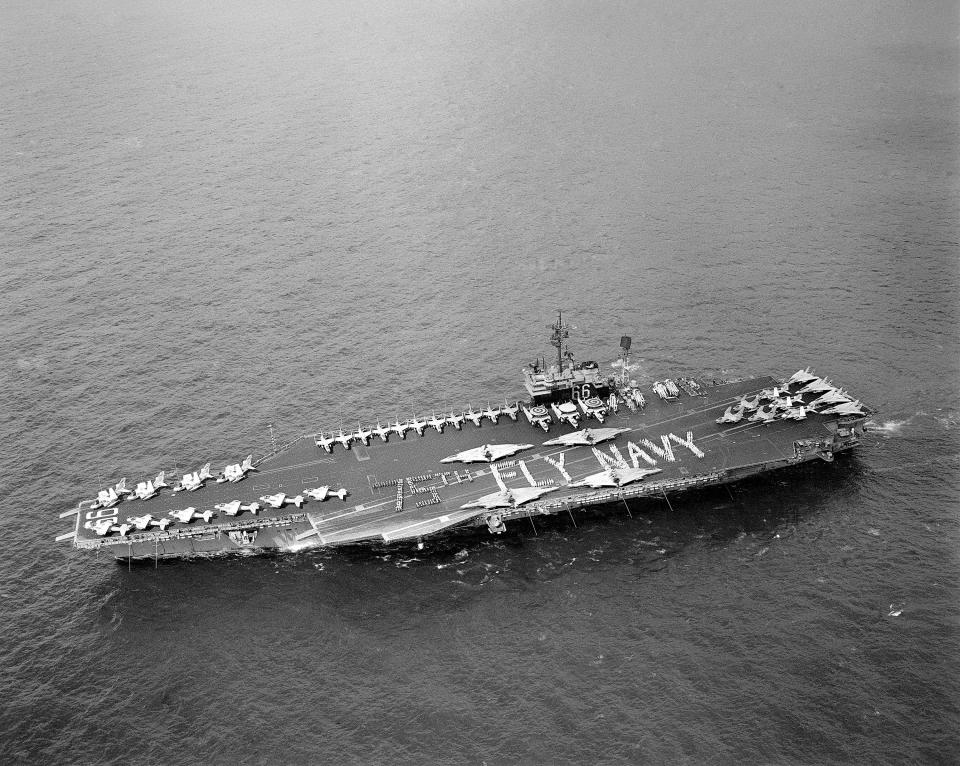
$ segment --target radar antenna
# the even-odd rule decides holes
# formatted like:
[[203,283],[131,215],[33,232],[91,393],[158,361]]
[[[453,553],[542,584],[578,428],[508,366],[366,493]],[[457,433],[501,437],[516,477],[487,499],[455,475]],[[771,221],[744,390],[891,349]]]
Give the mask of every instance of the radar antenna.
[[553,330],[551,339],[551,343],[557,349],[558,359],[558,368],[561,373],[563,370],[563,360],[573,358],[567,347],[567,341],[569,337],[569,326],[564,323],[562,319],[562,311],[558,310],[558,320],[549,328]]

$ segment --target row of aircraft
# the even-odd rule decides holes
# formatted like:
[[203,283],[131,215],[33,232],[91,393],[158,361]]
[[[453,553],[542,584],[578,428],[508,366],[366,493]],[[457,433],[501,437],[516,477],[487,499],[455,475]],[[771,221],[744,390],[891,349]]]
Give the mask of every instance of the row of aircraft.
[[[115,486],[99,491],[98,495],[91,505],[91,509],[109,508],[118,504],[124,497],[129,495],[136,499],[146,500],[158,495],[161,488],[169,487],[165,480],[165,472],[161,471],[154,479],[138,483],[132,491],[126,487],[126,478],[121,479]],[[171,489],[174,493],[182,491],[194,491],[202,487],[208,479],[214,478],[210,470],[210,462],[198,470],[182,476],[180,481]],[[227,465],[216,478],[217,483],[231,482],[235,483],[241,481],[250,472],[258,469],[252,464],[252,453],[240,463]]]
[[602,424],[610,409],[616,411],[617,401],[613,397],[605,404],[598,396],[585,399],[581,398],[573,401],[560,403],[552,403],[551,408],[558,421],[568,423],[574,428],[578,428],[581,415],[585,419],[592,417]]
[[[494,462],[532,448],[532,444],[486,444],[482,446],[460,452],[442,459],[440,463],[465,462]],[[631,429],[627,428],[613,428],[607,427],[594,429],[587,428],[565,434],[543,442],[543,446],[563,446],[567,447],[586,446],[592,447],[615,438],[624,433],[628,433]],[[688,434],[688,441],[692,441],[692,434]]]
[[496,424],[501,416],[507,415],[511,420],[516,421],[520,407],[518,402],[512,405],[506,404],[495,408],[489,406],[484,410],[476,411],[471,407],[460,414],[452,413],[448,415],[438,416],[434,413],[430,419],[416,417],[400,423],[399,418],[385,426],[378,420],[374,428],[365,428],[359,425],[357,430],[347,433],[341,428],[338,433],[327,436],[321,431],[315,438],[316,445],[331,453],[334,444],[339,444],[345,449],[350,449],[353,441],[368,446],[373,435],[378,437],[386,443],[392,433],[405,440],[407,432],[413,430],[421,437],[428,426],[433,428],[439,433],[443,433],[444,426],[451,425],[460,431],[465,421],[471,421],[476,427],[480,427],[484,418]]
[[[403,422],[398,419],[384,426],[379,420],[373,428],[365,428],[358,424],[357,431],[345,432],[342,427],[337,433],[326,434],[321,431],[315,438],[316,445],[330,453],[336,443],[349,450],[354,442],[368,447],[373,436],[377,436],[386,443],[392,433],[404,440],[408,431],[415,431],[420,437],[430,426],[440,434],[448,424],[459,430],[467,420],[479,428],[485,418],[496,424],[501,416],[507,415],[514,422],[521,410],[529,423],[541,427],[546,433],[555,418],[559,422],[568,422],[574,429],[579,427],[581,417],[587,418],[592,417],[602,424],[609,410],[617,411],[621,400],[614,392],[605,403],[597,397],[561,403],[552,403],[549,411],[545,405],[528,405],[518,402],[476,411],[471,407],[459,414],[454,413],[438,416],[434,413],[430,419],[415,417]],[[632,388],[622,393],[622,399],[632,411],[646,406],[645,397],[638,389]]]
[[579,428],[581,416],[585,419],[593,417],[602,425],[610,411],[618,412],[621,401],[625,403],[632,412],[644,408],[646,404],[644,395],[635,387],[621,391],[619,397],[617,392],[611,393],[606,402],[598,397],[583,399],[560,403],[551,403],[549,411],[545,405],[522,406],[523,413],[531,424],[541,427],[544,432],[548,432],[553,420],[550,414],[551,409],[557,422],[566,422],[574,428]]
[[[163,531],[174,521],[166,518],[155,519],[151,514],[137,517],[128,517],[125,523],[115,524],[113,519],[103,519],[90,526],[97,535],[102,537],[111,532],[118,532],[121,537],[125,537],[132,530],[142,531],[154,526]],[[215,514],[210,510],[199,512],[193,507],[181,510],[170,511],[168,515],[173,519],[182,523],[187,523],[194,519],[202,519],[208,524]]]
[[[843,390],[836,387],[828,381],[813,374],[807,370],[800,370],[791,377],[784,388],[765,389],[753,397],[743,397],[736,403],[728,407],[716,422],[720,424],[733,424],[745,419],[749,422],[769,423],[776,419],[804,420],[809,414],[834,415],[864,415],[862,402],[850,398]],[[821,394],[805,405],[803,395]],[[794,385],[801,386],[793,394],[789,387]]]
[[[531,487],[515,488],[502,487],[499,491],[485,495],[461,506],[463,509],[480,508],[491,510],[502,508],[516,508],[557,489],[557,486],[544,485]],[[662,469],[656,468],[636,468],[624,465],[618,465],[588,476],[581,480],[571,483],[569,487],[581,487],[598,488],[613,487],[618,488],[643,479],[647,476],[660,473]],[[497,528],[491,527],[492,532],[502,531],[498,522]]]
[[[90,526],[94,532],[101,537],[111,532],[118,532],[123,538],[132,530],[143,531],[155,526],[163,532],[174,521],[187,524],[194,520],[202,520],[207,524],[216,515],[213,510],[197,511],[194,506],[180,510],[168,511],[169,518],[155,518],[150,514],[127,518],[125,523],[116,524],[114,519],[105,518]],[[286,505],[293,505],[301,509],[306,500],[323,501],[331,497],[337,497],[343,502],[349,493],[344,487],[334,491],[328,486],[323,486],[306,490],[297,496],[291,497],[283,493],[261,496],[260,501],[271,508],[278,509]],[[228,503],[219,503],[214,506],[216,511],[228,516],[236,516],[245,510],[255,515],[264,507],[258,502],[243,504],[239,500]]]

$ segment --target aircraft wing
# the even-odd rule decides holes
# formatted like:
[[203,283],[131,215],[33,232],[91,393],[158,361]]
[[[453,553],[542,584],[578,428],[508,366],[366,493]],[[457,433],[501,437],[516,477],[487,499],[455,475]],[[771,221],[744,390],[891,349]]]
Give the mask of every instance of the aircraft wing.
[[488,510],[499,508],[514,508],[536,499],[559,488],[555,486],[547,486],[545,487],[526,487],[504,490],[488,494],[461,506],[461,508],[482,508]]
[[475,508],[480,508],[488,510],[499,508],[508,508],[513,507],[513,502],[509,493],[505,491],[500,491],[488,494],[468,503],[460,507],[464,509]]
[[648,475],[659,473],[661,469],[627,468],[617,468],[590,475],[577,482],[570,484],[570,486],[584,486],[595,488],[621,486],[641,480]]
[[558,437],[544,442],[544,446],[552,446],[556,445],[569,446],[588,446],[610,440],[621,434],[630,430],[623,428],[607,428],[591,429],[587,428],[575,432],[564,434]]
[[463,462],[493,462],[521,451],[532,447],[532,444],[497,444],[493,445],[486,445],[461,452],[442,459],[440,463]]

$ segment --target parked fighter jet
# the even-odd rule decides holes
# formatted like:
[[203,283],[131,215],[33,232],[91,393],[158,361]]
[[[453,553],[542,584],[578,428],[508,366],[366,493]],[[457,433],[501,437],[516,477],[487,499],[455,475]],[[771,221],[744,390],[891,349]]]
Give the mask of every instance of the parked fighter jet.
[[486,417],[490,420],[495,424],[497,424],[500,413],[500,408],[493,409],[489,404],[486,409],[481,412],[482,416]]
[[545,441],[543,446],[592,446],[615,438],[623,433],[629,432],[629,428],[607,428],[591,429],[587,428],[575,432],[564,434],[556,438]]
[[259,499],[273,508],[280,508],[286,504],[292,504],[301,509],[304,502],[304,495],[298,495],[293,497],[289,497],[283,492],[272,495],[263,496]]
[[228,516],[235,516],[239,514],[241,505],[240,500],[227,503],[219,503],[214,506],[217,511]]
[[811,374],[808,368],[796,372],[788,381],[788,385],[793,384],[803,384],[817,379],[817,375]]
[[198,513],[194,507],[189,507],[185,509],[169,511],[169,515],[181,523],[188,523],[195,519],[201,519],[207,524],[214,515],[214,511],[208,510]]
[[613,467],[595,474],[590,475],[579,481],[572,483],[568,486],[574,487],[583,486],[594,488],[609,487],[619,487],[642,479],[648,475],[659,473],[662,469],[652,469],[625,467]]
[[803,406],[789,408],[781,414],[781,418],[787,420],[793,420],[797,421],[806,419],[807,414],[809,410]]
[[93,509],[102,508],[109,508],[114,506],[120,502],[121,497],[116,491],[115,487],[110,487],[105,490],[99,490],[97,499],[93,502],[91,506]]
[[849,403],[851,399],[839,390],[835,389],[831,390],[823,394],[808,405],[809,407],[814,408],[825,406],[845,403]]
[[399,418],[396,418],[394,423],[389,425],[390,429],[398,435],[401,439],[405,439],[405,434],[409,427],[407,423],[400,423]]
[[139,531],[145,530],[149,524],[153,517],[149,514],[137,517],[127,517],[127,523],[131,524],[136,529]]
[[828,409],[821,411],[821,414],[828,415],[834,414],[839,415],[863,415],[862,404],[859,400],[840,403]]
[[517,507],[540,497],[559,488],[555,486],[545,486],[543,487],[526,487],[511,489],[506,489],[483,496],[460,507],[465,508],[471,508],[475,507],[487,509],[492,509],[504,507]]
[[152,515],[146,514],[147,515],[136,517],[128,517],[127,522],[133,525],[134,528],[140,531],[145,530],[151,526],[157,526],[163,531],[172,523],[170,519],[163,518],[159,519],[154,519]]
[[217,483],[230,482],[239,482],[244,478],[248,472],[258,470],[252,463],[252,453],[246,457],[242,463],[227,465],[220,476],[216,479]]
[[159,490],[157,490],[153,482],[148,480],[147,482],[139,482],[136,486],[133,494],[137,499],[146,500],[159,494]]
[[512,455],[523,450],[531,448],[532,444],[501,444],[491,445],[487,444],[479,447],[464,451],[448,457],[441,459],[440,463],[463,462],[493,462]]
[[390,429],[382,425],[378,419],[376,426],[372,430],[373,434],[377,435],[385,444],[388,440]]
[[358,422],[358,430],[352,434],[353,438],[360,441],[364,446],[368,446],[371,438],[373,434],[371,430],[363,428]]
[[330,491],[330,487],[325,485],[320,487],[306,490],[302,493],[313,500],[319,501],[323,501],[330,497],[338,497],[343,501],[348,493],[346,489],[342,488],[336,491]]
[[829,391],[835,388],[830,382],[822,378],[816,378],[816,379],[808,383],[799,390],[799,394],[816,393],[821,393]]
[[256,502],[244,505],[239,500],[227,503],[219,503],[214,506],[216,510],[230,516],[237,516],[243,511],[248,511],[256,515],[261,508],[260,504]]
[[729,424],[736,423],[742,420],[744,416],[744,410],[736,405],[730,405],[720,417],[716,419],[716,424]]
[[771,405],[766,405],[759,408],[748,420],[752,422],[757,422],[768,423],[774,420],[776,413],[775,408]]
[[206,463],[199,471],[183,475],[180,483],[172,490],[175,492],[183,490],[188,491],[194,491],[202,487],[205,480],[212,477],[210,470],[210,463]]
[[110,531],[113,525],[113,519],[102,519],[89,526],[98,536],[103,537]]
[[419,436],[422,436],[425,429],[427,425],[427,422],[421,418],[415,416],[408,421],[408,426],[416,431]]

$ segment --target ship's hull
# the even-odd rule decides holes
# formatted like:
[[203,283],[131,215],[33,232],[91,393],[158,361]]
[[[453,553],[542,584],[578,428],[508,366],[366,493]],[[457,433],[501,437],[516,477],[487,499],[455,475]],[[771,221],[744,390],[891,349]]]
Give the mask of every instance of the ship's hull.
[[[280,526],[252,527],[257,534],[234,540],[228,532],[220,529],[155,539],[118,541],[110,545],[106,552],[120,562],[230,555],[245,555],[298,552],[314,548],[385,543],[382,535],[374,533],[339,543],[323,543],[315,536],[313,527],[307,520],[292,517]],[[602,510],[609,506],[612,512],[623,511],[621,503],[634,502],[646,498],[663,501],[682,502],[682,493],[696,489],[729,484],[762,474],[812,461],[827,459],[824,455],[810,455],[797,460],[774,462],[731,470],[717,475],[698,475],[683,481],[653,484],[597,493],[592,497],[556,502],[548,506],[524,508],[503,514],[502,522],[548,516],[587,509]],[[451,533],[457,530],[472,530],[479,535],[488,535],[490,530],[487,523],[474,515],[461,523],[445,526],[441,532]],[[417,541],[430,536],[424,533]]]
[[[373,435],[367,446],[358,441],[346,449],[338,442],[323,449],[310,434],[256,463],[258,469],[237,483],[209,481],[195,492],[164,493],[147,500],[125,500],[113,509],[94,510],[84,503],[77,510],[73,542],[78,548],[100,549],[119,559],[147,559],[248,552],[289,551],[371,542],[416,541],[458,527],[481,526],[496,534],[516,520],[645,497],[663,498],[694,488],[733,482],[760,473],[819,459],[827,460],[859,443],[864,418],[811,414],[801,421],[781,419],[720,424],[715,421],[731,404],[779,384],[774,378],[763,377],[734,382],[706,383],[669,401],[649,394],[644,408],[630,409],[622,401],[616,411],[609,410],[602,424],[592,418],[574,426],[554,420],[548,432],[529,422],[519,408],[516,421],[502,413],[495,424],[490,417],[437,430],[426,426],[420,436],[411,428],[403,439],[392,433],[386,442]],[[110,514],[118,521],[148,513],[158,520],[189,506],[200,512],[240,500],[245,505],[279,492],[294,498],[317,486],[347,489],[347,496],[315,500],[231,516],[217,513],[208,521],[194,520],[160,528],[99,536],[88,527]],[[623,429],[612,438],[579,446],[543,444],[581,429]],[[473,455],[483,445],[521,447],[516,453],[492,462],[440,462],[456,455]],[[588,486],[584,483],[608,482],[615,475],[620,485]]]

